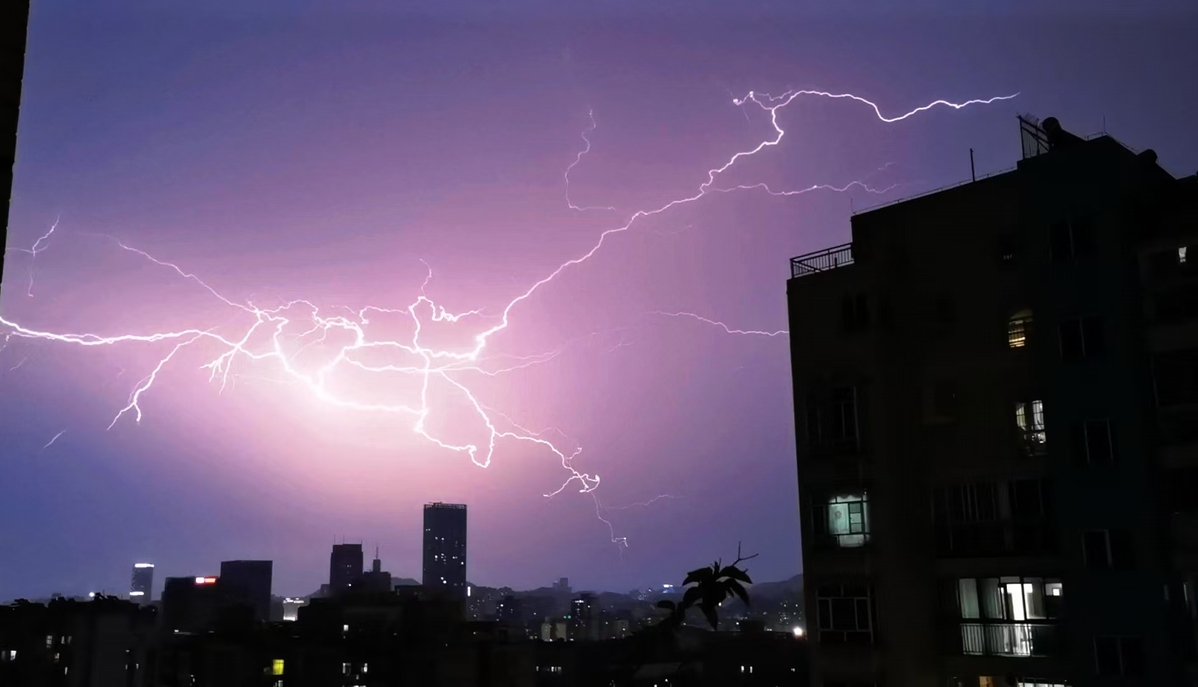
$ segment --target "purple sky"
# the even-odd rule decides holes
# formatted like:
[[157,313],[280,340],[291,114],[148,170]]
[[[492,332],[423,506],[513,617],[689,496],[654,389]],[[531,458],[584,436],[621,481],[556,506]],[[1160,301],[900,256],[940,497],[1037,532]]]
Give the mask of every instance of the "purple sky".
[[[864,103],[803,97],[778,112],[782,144],[740,160],[714,188],[767,182],[776,191],[865,181],[884,196],[857,189],[774,198],[759,189],[709,195],[612,233],[591,259],[563,271],[509,311],[509,326],[488,338],[477,367],[431,377],[424,432],[448,444],[480,446],[481,463],[490,431],[451,379],[470,389],[500,431],[541,434],[602,484],[589,495],[546,445],[500,437],[488,468],[412,430],[417,417],[323,402],[278,361],[235,357],[227,377],[199,368],[226,350],[210,338],[180,350],[140,399],[141,422],[131,410],[105,431],[142,380],[183,339],[95,346],[11,337],[0,354],[0,597],[126,590],[131,563],[152,560],[167,575],[214,574],[222,558],[273,558],[276,593],[304,594],[326,580],[329,546],[337,536],[377,543],[393,574],[419,578],[421,503],[437,500],[469,503],[469,579],[484,585],[539,586],[568,575],[576,588],[623,589],[679,580],[685,571],[737,549],[760,553],[750,572],[762,581],[800,571],[790,380],[785,337],[731,335],[708,323],[653,312],[690,312],[746,330],[785,330],[788,257],[848,240],[851,211],[968,178],[970,146],[980,175],[1012,166],[1020,153],[1014,114],[1028,110],[1082,134],[1106,129],[1130,146],[1155,149],[1167,170],[1198,171],[1198,15],[1166,7],[1134,16],[1111,3],[1057,2],[1052,11],[976,9],[996,3],[923,1],[897,13],[787,10],[752,1],[725,13],[718,3],[592,4],[582,11],[529,0],[493,12],[474,2],[423,16],[382,9],[394,3],[80,1],[35,2],[29,44],[1,314],[6,321],[42,332],[113,335],[208,329],[226,338],[244,334],[254,317],[112,239],[193,273],[232,302],[267,308],[300,298],[356,322],[372,340],[412,341],[404,315],[358,312],[365,306],[406,309],[432,268],[425,294],[451,312],[485,309],[454,324],[420,311],[422,346],[462,354],[506,305],[637,212],[696,194],[710,169],[772,137],[768,112],[732,104],[750,91],[781,93],[791,88],[855,93],[893,117],[940,98],[958,102],[1020,92],[1018,99],[956,110],[941,107],[886,125]],[[420,406],[423,375],[366,371],[342,363],[328,377],[324,392],[347,403]],[[350,332],[297,340],[313,320],[296,308],[282,336],[296,375],[311,375],[353,341]],[[354,354],[361,365],[421,366],[420,355],[379,347]],[[571,172],[572,211],[562,176],[581,148],[594,111],[593,150]],[[248,346],[254,353],[271,350],[266,326]]]

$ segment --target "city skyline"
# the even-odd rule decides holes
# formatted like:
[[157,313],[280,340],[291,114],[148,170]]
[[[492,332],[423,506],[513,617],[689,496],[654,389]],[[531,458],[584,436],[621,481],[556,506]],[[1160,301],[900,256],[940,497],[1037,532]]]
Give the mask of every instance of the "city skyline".
[[[747,96],[804,89],[855,94],[879,105],[814,95],[776,112],[785,138],[722,175],[716,188],[754,185],[648,217],[511,310],[511,327],[495,335],[487,370],[471,386],[492,417],[528,437],[546,437],[572,458],[564,462],[536,441],[502,440],[489,462],[427,442],[394,416],[347,412],[294,392],[277,370],[234,359],[229,377],[197,369],[221,351],[178,359],[132,409],[129,400],[171,345],[84,348],[10,335],[0,346],[0,411],[5,477],[0,483],[0,598],[129,588],[129,565],[153,560],[157,579],[215,570],[219,560],[274,560],[280,592],[308,594],[326,577],[329,538],[347,531],[380,545],[396,577],[421,577],[421,504],[435,500],[470,504],[470,582],[532,589],[567,575],[580,588],[614,591],[681,580],[688,569],[733,552],[738,541],[755,554],[754,579],[781,580],[800,572],[794,432],[782,283],[789,257],[846,240],[853,211],[969,178],[971,148],[979,176],[1012,166],[1015,113],[1054,115],[1078,134],[1106,129],[1129,146],[1156,149],[1163,166],[1183,176],[1198,168],[1197,93],[1180,91],[1198,58],[1180,23],[1092,23],[1067,39],[1020,24],[965,16],[951,33],[920,24],[870,25],[839,46],[836,15],[766,29],[719,23],[588,26],[579,15],[543,31],[507,27],[488,33],[427,19],[420,29],[344,14],[331,38],[316,19],[259,3],[284,15],[265,35],[238,26],[235,10],[134,18],[134,2],[83,12],[72,3],[36,8],[32,21],[0,318],[43,332],[149,332],[223,325],[229,309],[194,281],[121,246],[147,252],[234,300],[267,306],[310,297],[332,316],[360,317],[365,304],[402,309],[421,292],[457,315],[481,307],[488,318],[639,210],[690,197],[728,157],[773,139],[769,109]],[[487,446],[488,435],[461,396],[445,395],[426,432],[449,444]],[[392,387],[352,377],[335,390],[381,404]],[[957,109],[942,105],[890,123],[883,122],[940,99],[961,102],[1019,96]],[[582,494],[570,470],[603,478],[599,490]],[[450,327],[438,347],[470,349]],[[1105,49],[1111,39],[1132,50],[1129,58]],[[811,189],[789,198],[766,192]]]

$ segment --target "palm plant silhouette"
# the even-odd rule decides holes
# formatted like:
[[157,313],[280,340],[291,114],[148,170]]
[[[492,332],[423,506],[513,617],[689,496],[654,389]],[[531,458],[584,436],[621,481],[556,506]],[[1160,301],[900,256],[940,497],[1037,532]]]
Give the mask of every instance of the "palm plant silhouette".
[[670,611],[670,615],[661,624],[666,628],[677,628],[685,622],[686,612],[693,607],[698,607],[714,631],[718,629],[719,622],[718,611],[721,604],[729,598],[736,597],[740,599],[748,606],[750,602],[749,593],[744,585],[752,585],[752,581],[747,572],[738,567],[744,562],[759,555],[743,556],[738,542],[738,557],[732,564],[724,567],[719,559],[710,566],[697,569],[688,573],[683,583],[686,590],[682,599],[679,603],[669,600],[658,601],[657,607]]

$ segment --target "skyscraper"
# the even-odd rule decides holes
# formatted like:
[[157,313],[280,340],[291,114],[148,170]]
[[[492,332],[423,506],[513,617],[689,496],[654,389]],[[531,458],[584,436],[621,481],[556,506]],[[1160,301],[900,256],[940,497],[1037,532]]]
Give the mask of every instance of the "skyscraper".
[[219,588],[222,606],[246,606],[252,610],[256,621],[263,622],[269,620],[273,571],[273,561],[238,560],[221,562]]
[[1025,685],[1189,684],[1194,664],[1198,523],[1198,274],[1187,248],[1198,243],[1198,177],[1175,179],[1157,164],[1152,150],[1136,153],[1105,134],[1085,139],[1065,132],[1056,120],[1021,120],[1024,158],[1014,170],[852,216],[852,243],[792,259],[788,290],[805,585],[813,684],[881,684],[914,687]]
[[330,560],[329,588],[331,592],[336,593],[348,589],[361,578],[363,571],[363,563],[364,559],[362,545],[358,544],[334,544]]
[[447,588],[464,595],[466,586],[467,518],[467,506],[460,504],[433,503],[424,505],[423,569],[422,584],[430,588]]
[[218,577],[212,576],[197,576],[195,577],[170,577],[166,578],[161,599],[164,628],[169,631],[190,632],[203,632],[211,629],[216,621],[219,607]]
[[129,595],[131,599],[143,603],[149,603],[152,599],[153,577],[154,565],[150,563],[136,563],[133,568]]

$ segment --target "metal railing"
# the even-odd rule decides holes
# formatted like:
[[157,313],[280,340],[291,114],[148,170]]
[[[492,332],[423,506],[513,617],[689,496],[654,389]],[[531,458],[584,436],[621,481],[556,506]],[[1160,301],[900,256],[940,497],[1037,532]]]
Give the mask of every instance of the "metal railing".
[[1050,656],[1056,654],[1060,647],[1059,635],[1057,626],[1052,624],[1032,623],[961,623],[960,628],[960,653],[966,655],[1025,657]]
[[1042,555],[1056,550],[1055,530],[1050,526],[1047,518],[1016,522],[1009,521],[958,523],[945,523],[937,526],[937,554],[943,557],[988,557]]
[[852,249],[852,242],[792,258],[791,263],[792,278],[796,278],[814,273],[828,271],[843,266],[853,264],[854,260]]

